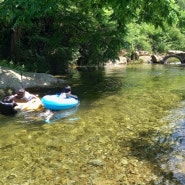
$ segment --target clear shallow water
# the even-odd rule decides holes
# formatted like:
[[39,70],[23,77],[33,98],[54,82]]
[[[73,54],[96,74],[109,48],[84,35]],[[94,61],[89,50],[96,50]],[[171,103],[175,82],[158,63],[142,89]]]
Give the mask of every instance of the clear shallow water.
[[[51,124],[46,124],[35,114],[19,114],[14,117],[10,117],[0,116],[0,126],[1,130],[0,137],[0,183],[3,184],[66,184],[84,185],[88,184],[101,185],[108,184],[112,185],[116,184],[183,184],[185,172],[183,166],[185,160],[184,147],[184,112],[185,77],[184,73],[185,68],[177,66],[149,65],[132,65],[134,66],[107,68],[102,72],[75,72],[70,80],[73,89],[73,93],[78,95],[80,100],[80,105],[78,111],[68,117],[56,121]],[[40,96],[52,92],[48,90],[40,94]],[[54,91],[60,91],[58,88]]]

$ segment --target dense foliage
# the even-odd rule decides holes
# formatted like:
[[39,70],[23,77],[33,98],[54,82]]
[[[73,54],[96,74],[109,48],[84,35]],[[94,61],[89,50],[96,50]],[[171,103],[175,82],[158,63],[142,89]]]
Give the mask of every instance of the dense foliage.
[[185,44],[184,46],[185,41],[185,37],[184,30],[179,28],[175,26],[166,26],[165,29],[160,28],[156,28],[152,25],[144,23],[140,24],[130,23],[128,26],[128,33],[126,37],[125,36],[125,41],[127,44],[130,50],[143,50],[148,51],[151,53],[166,53],[169,49],[180,50],[185,51]]
[[[124,48],[130,51],[137,49],[144,49],[157,52],[165,51],[165,49],[172,48],[184,49],[183,44],[184,39],[183,30],[179,28],[184,24],[184,1],[180,0],[176,1],[172,0],[160,0],[156,1],[150,0],[107,0],[103,1],[97,0],[90,0],[86,1],[82,0],[39,0],[5,0],[0,2],[0,24],[1,28],[0,35],[0,59],[10,61],[16,64],[25,66],[27,70],[37,70],[38,72],[63,73],[67,72],[68,64],[76,62],[79,65],[102,65],[108,60],[114,60],[118,57],[117,52]],[[179,40],[181,43],[176,44]],[[169,25],[173,25],[171,28]]]

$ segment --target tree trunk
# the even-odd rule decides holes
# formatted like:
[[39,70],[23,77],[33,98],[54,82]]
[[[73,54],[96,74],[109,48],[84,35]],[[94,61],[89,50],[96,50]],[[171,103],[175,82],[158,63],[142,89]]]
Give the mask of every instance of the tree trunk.
[[11,58],[15,63],[19,62],[20,56],[20,43],[21,31],[21,27],[18,27],[12,31],[11,40]]

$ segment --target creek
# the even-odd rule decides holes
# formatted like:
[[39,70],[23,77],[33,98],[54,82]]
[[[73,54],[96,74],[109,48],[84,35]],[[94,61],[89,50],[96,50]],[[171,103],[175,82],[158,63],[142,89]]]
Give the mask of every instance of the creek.
[[[0,115],[0,184],[5,184],[38,185],[42,184],[49,185],[69,185],[73,184],[78,185],[105,185],[162,184],[176,185],[185,183],[185,90],[185,70],[184,66],[172,65],[159,65],[144,64],[140,65],[134,65],[107,67],[103,70],[85,72],[73,71],[71,78],[69,80],[72,87],[72,93],[78,95],[80,102],[78,109],[67,117],[55,121],[50,124],[46,124],[36,113],[20,113],[11,117]],[[46,94],[58,93],[62,89],[47,89],[43,91],[36,90],[40,97]]]

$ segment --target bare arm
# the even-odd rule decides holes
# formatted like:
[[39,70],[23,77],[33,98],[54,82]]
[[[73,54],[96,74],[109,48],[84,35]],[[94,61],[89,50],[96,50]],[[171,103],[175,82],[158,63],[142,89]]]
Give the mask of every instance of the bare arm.
[[71,93],[66,93],[66,97],[68,98],[69,97],[76,99],[78,99],[78,96],[70,94]]

